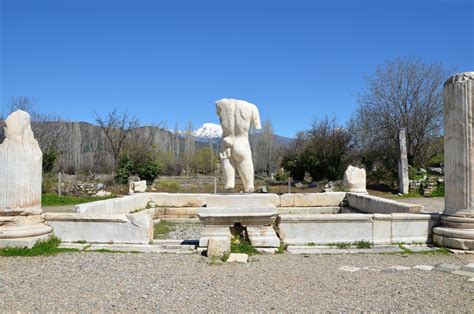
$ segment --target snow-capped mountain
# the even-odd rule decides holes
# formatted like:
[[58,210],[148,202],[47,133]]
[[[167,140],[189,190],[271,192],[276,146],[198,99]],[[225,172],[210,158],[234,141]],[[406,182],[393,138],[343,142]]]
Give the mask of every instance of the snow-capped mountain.
[[222,135],[222,128],[219,124],[209,123],[204,123],[197,129],[192,132],[193,136],[199,138],[209,139],[220,138]]

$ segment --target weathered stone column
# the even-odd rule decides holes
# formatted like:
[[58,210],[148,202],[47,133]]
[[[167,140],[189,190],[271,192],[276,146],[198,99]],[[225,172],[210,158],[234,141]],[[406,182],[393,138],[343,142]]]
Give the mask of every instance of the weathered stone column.
[[365,169],[356,167],[349,165],[344,174],[343,181],[343,186],[347,192],[358,193],[368,194],[366,187],[366,173]]
[[447,80],[444,86],[443,100],[444,104],[445,130],[444,146],[445,154],[445,209],[441,219],[441,226],[433,229],[434,241],[440,245],[451,248],[467,250],[474,250],[474,121],[474,72],[466,72],[454,75]]
[[399,153],[398,160],[398,189],[399,193],[404,194],[409,194],[409,187],[408,164],[407,150],[406,135],[406,128],[400,128],[398,136],[398,155]]
[[5,139],[0,146],[0,247],[23,246],[31,247],[39,240],[47,237],[51,234],[52,228],[44,224],[44,219],[41,206],[42,172],[42,153],[38,144],[33,135],[30,124],[30,117],[28,113],[18,110],[6,118]]

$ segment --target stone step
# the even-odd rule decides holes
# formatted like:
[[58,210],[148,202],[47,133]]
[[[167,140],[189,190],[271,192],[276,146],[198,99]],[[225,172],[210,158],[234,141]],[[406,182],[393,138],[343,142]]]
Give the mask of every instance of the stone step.
[[288,253],[293,254],[362,254],[381,253],[404,252],[401,248],[397,246],[383,246],[365,249],[355,249],[357,248],[342,249],[326,246],[288,246],[287,249]]
[[65,248],[71,248],[88,251],[106,250],[113,251],[133,252],[146,253],[163,253],[186,254],[192,254],[196,252],[196,246],[187,244],[186,245],[174,244],[163,244],[165,245],[157,244],[99,244],[95,243],[91,244],[87,243],[83,244],[75,243],[61,243],[60,247]]

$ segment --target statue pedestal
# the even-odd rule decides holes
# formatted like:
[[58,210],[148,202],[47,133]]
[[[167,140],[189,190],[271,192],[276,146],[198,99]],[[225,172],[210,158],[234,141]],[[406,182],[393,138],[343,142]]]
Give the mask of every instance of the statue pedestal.
[[[211,238],[218,239],[230,243],[232,235],[229,228],[237,226],[246,229],[247,234],[251,243],[257,250],[265,252],[274,252],[280,245],[280,241],[273,228],[273,224],[276,218],[277,214],[275,205],[268,203],[268,198],[260,195],[216,195],[209,202],[208,207],[199,208],[198,216],[204,227],[203,233],[199,243],[201,249],[207,248]],[[225,206],[213,207],[212,205],[221,204]]]

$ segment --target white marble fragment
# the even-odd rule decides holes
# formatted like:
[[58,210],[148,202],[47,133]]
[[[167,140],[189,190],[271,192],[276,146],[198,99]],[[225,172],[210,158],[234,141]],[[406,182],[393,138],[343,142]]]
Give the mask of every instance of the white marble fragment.
[[231,263],[233,262],[238,263],[247,263],[248,261],[248,255],[243,253],[231,253],[228,258],[226,262]]
[[349,192],[358,193],[367,193],[366,186],[366,173],[365,169],[355,167],[350,164],[344,174],[343,183],[344,188]]
[[428,271],[433,270],[434,266],[428,265],[416,265],[412,268],[417,269],[424,270]]
[[351,272],[355,272],[361,269],[360,267],[346,266],[342,266],[338,268],[339,270]]

